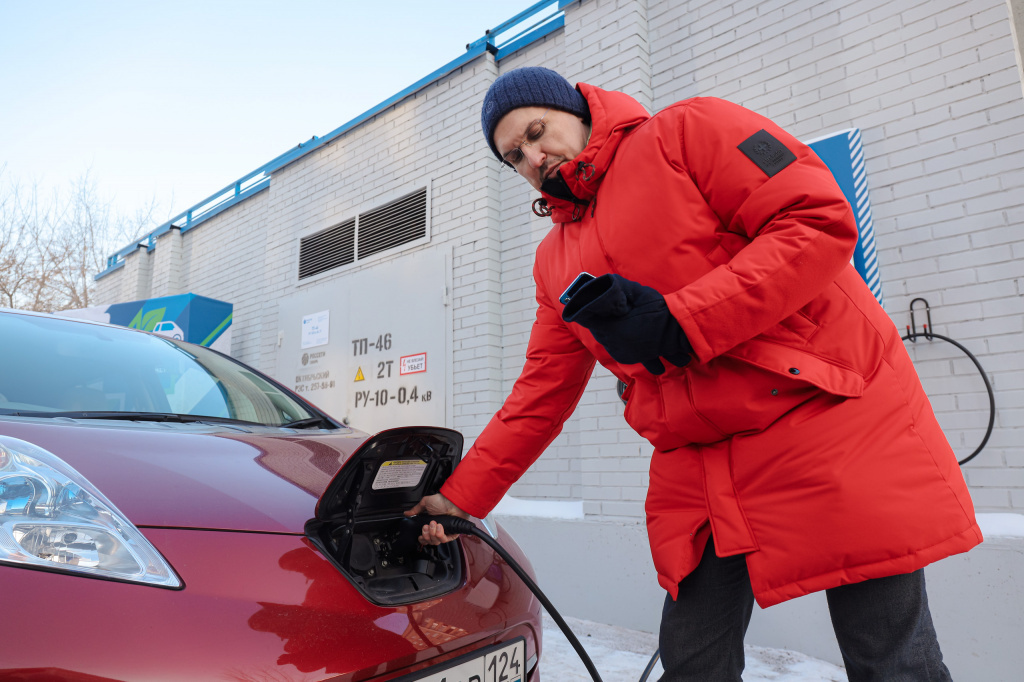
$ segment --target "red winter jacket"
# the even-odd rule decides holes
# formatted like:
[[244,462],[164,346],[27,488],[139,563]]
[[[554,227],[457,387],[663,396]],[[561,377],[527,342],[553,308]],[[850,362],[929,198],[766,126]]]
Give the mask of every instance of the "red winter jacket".
[[[651,118],[632,97],[579,84],[591,108],[593,130],[588,146],[560,171],[580,203],[547,197],[555,226],[538,247],[534,272],[538,306],[523,372],[503,405],[441,491],[459,507],[478,517],[486,515],[559,432],[577,404],[596,360],[627,384],[625,420],[654,445],[646,507],[648,533],[660,583],[675,597],[678,582],[696,566],[710,533],[719,557],[745,553],[754,593],[763,608],[816,590],[911,571],[982,542],[968,490],[896,329],[849,262],[856,242],[855,218],[829,170],[809,148],[760,115],[721,100],[701,97],[676,103]],[[581,270],[593,274],[616,273],[661,291],[693,347],[695,360],[656,377],[639,365],[618,365],[583,327],[563,322],[558,296]]]

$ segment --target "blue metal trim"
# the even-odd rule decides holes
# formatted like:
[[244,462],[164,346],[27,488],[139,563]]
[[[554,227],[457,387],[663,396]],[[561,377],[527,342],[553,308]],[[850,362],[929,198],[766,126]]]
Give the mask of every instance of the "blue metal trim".
[[[173,227],[177,227],[184,233],[233,206],[270,187],[270,178],[267,177],[244,191],[211,207],[198,216],[186,221],[184,225],[178,225],[174,221],[170,221],[147,235],[138,241],[124,248],[107,258],[107,268],[94,276],[94,282],[124,266],[125,262],[125,257],[144,245],[148,252],[155,249],[157,239],[167,233]],[[178,218],[185,217],[191,210],[181,214]]]
[[563,15],[554,15],[553,20],[549,20],[548,23],[541,25],[526,33],[499,49],[495,55],[496,62],[527,46],[553,32],[564,27],[565,20]]
[[180,228],[183,234],[222,212],[258,193],[270,187],[270,178],[268,177],[245,190],[209,208],[198,217],[194,217],[189,221],[187,225]]
[[[98,274],[94,276],[94,281],[97,281],[103,277],[116,271],[124,267],[127,262],[123,259],[113,265],[109,265],[105,270]],[[108,261],[109,264],[109,258]]]
[[[187,231],[269,186],[272,173],[325,145],[406,98],[488,52],[494,55],[497,61],[538,40],[564,26],[564,14],[559,14],[564,7],[578,0],[541,0],[530,7],[486,32],[482,37],[468,44],[465,53],[360,115],[322,137],[314,136],[307,141],[297,145],[161,225],[139,240],[108,256],[106,269],[95,276],[95,281],[122,267],[126,256],[143,245],[150,251],[155,248],[157,239],[174,227]],[[556,11],[498,45],[497,36],[545,10],[556,4]],[[250,186],[244,187],[246,183],[254,180]]]
[[326,144],[398,103],[402,100],[461,67],[480,56],[486,51],[486,44],[478,41],[470,45],[465,54],[453,60],[384,101],[367,111],[320,138],[317,143],[299,154],[275,164],[267,164],[267,172],[271,173],[315,149]]
[[486,32],[485,37],[496,35],[521,22],[525,19],[536,14],[557,2],[557,0],[540,0],[540,1],[511,18]]
[[[173,227],[178,227],[185,231],[194,227],[225,208],[254,194],[269,185],[270,176],[268,168],[276,168],[309,152],[320,139],[315,136],[308,141],[298,145],[244,176],[230,185],[211,195],[166,222],[138,241],[128,245],[108,257],[108,268],[98,275],[97,278],[112,271],[111,265],[121,260],[144,242],[151,251],[150,244],[155,244],[155,239],[165,234]],[[262,175],[264,175],[243,190],[244,184]],[[233,197],[223,197],[230,192]]]

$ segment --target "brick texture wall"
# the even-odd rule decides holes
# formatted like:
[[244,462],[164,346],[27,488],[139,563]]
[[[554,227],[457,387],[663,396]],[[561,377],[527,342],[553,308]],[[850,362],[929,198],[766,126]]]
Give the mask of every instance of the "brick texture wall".
[[[650,25],[656,108],[689,96],[713,95],[734,101],[768,116],[805,140],[848,127],[861,128],[886,310],[901,329],[909,323],[909,302],[920,296],[930,302],[934,331],[959,341],[978,357],[995,388],[997,409],[994,433],[983,452],[963,469],[980,510],[1024,509],[1024,266],[1024,234],[1019,229],[1024,210],[1024,104],[1006,2],[983,0],[893,3],[877,0],[825,4],[799,1],[727,4],[697,1],[651,4]],[[965,457],[981,442],[989,414],[983,381],[970,359],[946,343],[920,341],[911,349],[922,378],[958,456]]]
[[[978,357],[995,390],[998,409],[993,434],[983,453],[963,467],[979,510],[1024,511],[1024,232],[1024,102],[1006,0],[857,1],[769,0],[757,3],[710,0],[586,0],[565,6],[565,27],[499,61],[485,55],[411,95],[338,139],[274,173],[270,188],[180,236],[174,231],[158,240],[156,249],[129,254],[124,266],[98,281],[97,298],[105,303],[189,291],[235,303],[234,355],[273,375],[278,330],[276,298],[297,291],[298,240],[430,182],[431,248],[451,249],[453,268],[453,394],[449,423],[472,441],[504,399],[521,369],[534,312],[533,253],[549,224],[529,211],[534,195],[516,175],[501,172],[479,133],[479,104],[489,84],[503,71],[526,65],[548,65],[571,79],[627,92],[653,111],[690,96],[717,96],[737,102],[773,119],[804,140],[856,126],[862,133],[886,309],[899,328],[909,324],[909,302],[921,296],[929,301],[935,331],[958,340]],[[588,519],[641,523],[651,448],[626,426],[612,376],[599,367],[574,416],[546,453],[512,490],[516,496],[582,500]],[[954,448],[964,456],[981,440],[988,413],[984,384],[971,361],[951,345],[921,339],[910,348]],[[395,256],[385,256],[322,277],[339,279]]]

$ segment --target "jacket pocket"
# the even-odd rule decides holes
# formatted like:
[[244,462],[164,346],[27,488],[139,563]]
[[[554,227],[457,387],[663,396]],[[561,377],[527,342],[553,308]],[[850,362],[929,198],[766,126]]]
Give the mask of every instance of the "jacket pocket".
[[660,399],[666,418],[665,428],[686,444],[706,444],[722,441],[730,434],[698,411],[693,389],[695,384],[699,387],[705,380],[706,365],[689,368],[679,376],[663,375],[658,382]]
[[[689,400],[693,410],[709,425],[725,436],[763,430],[794,408],[824,393],[845,398],[862,396],[865,382],[863,376],[851,369],[804,351],[761,339],[754,339],[703,365],[694,367],[688,372]],[[672,415],[677,408],[666,405],[666,411]]]
[[651,389],[650,382],[633,377],[629,380],[623,393],[621,399],[625,402],[624,417],[627,423],[640,435],[656,446],[661,447],[654,441],[659,440],[659,424],[662,420],[661,415],[660,405],[650,399]]
[[661,378],[650,375],[631,379],[624,395],[627,401],[624,413],[625,420],[636,432],[647,440],[658,450],[667,451],[696,442],[715,442],[723,439],[722,434],[705,424],[699,416],[691,412],[692,428],[674,428],[680,424],[679,416],[669,416],[666,411],[669,407],[679,405],[675,400],[665,398],[661,390],[667,385],[679,387],[685,392],[686,381],[684,377],[676,374],[671,382],[665,383]]
[[801,310],[786,318],[773,327],[762,333],[761,337],[778,339],[782,341],[805,343],[810,342],[812,338],[819,329],[819,325]]
[[847,398],[863,395],[866,380],[862,374],[838,362],[765,338],[760,337],[741,344],[727,353],[703,364],[691,363],[683,368],[670,367],[664,375],[656,376],[646,374],[631,379],[623,396],[627,399],[624,416],[633,429],[661,451],[692,444],[709,444],[724,440],[736,434],[761,431],[801,404],[823,394]]

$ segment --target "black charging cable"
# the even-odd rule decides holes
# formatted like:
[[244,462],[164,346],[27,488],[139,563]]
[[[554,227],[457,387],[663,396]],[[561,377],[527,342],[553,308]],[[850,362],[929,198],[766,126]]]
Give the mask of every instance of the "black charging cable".
[[[973,459],[983,450],[993,433],[996,409],[994,391],[986,373],[976,356],[969,351],[964,345],[953,339],[933,331],[930,313],[930,305],[926,299],[919,297],[912,300],[910,304],[910,314],[911,324],[907,326],[907,333],[900,338],[904,341],[909,341],[915,344],[920,335],[929,341],[936,339],[944,341],[954,346],[964,353],[972,362],[978,371],[986,388],[989,406],[989,416],[985,434],[977,447],[965,458],[958,460],[958,464],[962,466]],[[927,321],[923,324],[923,332],[918,333],[915,315],[915,305],[919,302],[923,303]]]
[[411,518],[416,522],[417,535],[424,524],[428,525],[431,521],[435,521],[444,528],[446,534],[471,534],[488,544],[515,572],[538,599],[566,637],[577,653],[595,682],[603,682],[593,662],[580,642],[550,601],[535,582],[497,541],[470,521],[458,517],[448,516],[419,515]]
[[639,682],[646,682],[653,670],[660,657],[660,648],[654,652],[639,680]]

